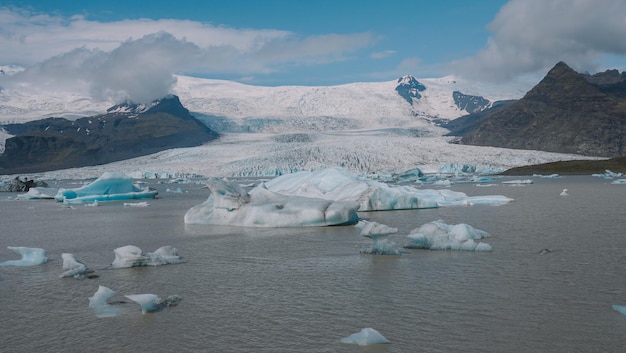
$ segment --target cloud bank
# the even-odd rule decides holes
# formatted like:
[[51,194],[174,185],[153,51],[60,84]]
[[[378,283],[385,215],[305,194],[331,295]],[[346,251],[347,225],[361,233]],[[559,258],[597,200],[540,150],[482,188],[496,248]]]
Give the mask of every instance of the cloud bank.
[[194,21],[178,20],[128,20],[104,23],[88,20],[81,16],[67,18],[36,14],[17,10],[0,9],[0,64],[15,64],[28,68],[23,72],[2,80],[2,87],[9,88],[17,86],[35,89],[61,89],[88,90],[94,98],[118,101],[128,99],[138,102],[145,102],[166,95],[175,82],[174,73],[190,73],[206,75],[235,74],[248,76],[276,72],[292,66],[319,65],[345,60],[355,52],[374,44],[379,39],[370,33],[334,34],[300,37],[291,32],[276,30],[233,29]]
[[595,72],[598,68],[601,59],[607,54],[618,55],[626,55],[626,1],[620,0],[512,0],[504,6],[488,26],[492,34],[485,47],[473,57],[453,62],[450,67],[462,76],[474,79],[480,78],[498,82],[509,80],[524,74],[547,70],[560,61],[564,61],[577,70]]

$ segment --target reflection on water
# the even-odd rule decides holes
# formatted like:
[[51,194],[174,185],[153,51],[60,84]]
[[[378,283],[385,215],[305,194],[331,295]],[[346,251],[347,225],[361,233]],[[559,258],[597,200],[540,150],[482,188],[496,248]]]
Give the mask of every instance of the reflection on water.
[[[504,206],[454,207],[424,210],[360,213],[361,217],[399,229],[388,238],[400,247],[408,241],[406,234],[423,224],[440,219],[449,224],[465,223],[490,233],[491,252],[436,251],[410,250],[400,255],[385,256],[360,253],[373,242],[354,227],[302,228],[281,229],[191,225],[183,224],[184,212],[205,200],[209,192],[200,186],[182,185],[186,193],[165,193],[165,185],[154,185],[163,192],[146,207],[129,208],[117,203],[68,209],[52,201],[11,201],[12,194],[0,195],[0,262],[15,257],[5,246],[25,246],[46,248],[50,263],[33,267],[0,267],[0,295],[3,299],[2,352],[49,351],[82,352],[88,351],[273,352],[562,352],[620,351],[625,344],[626,317],[613,309],[611,305],[626,305],[624,254],[626,244],[623,203],[626,187],[592,177],[566,177],[558,179],[536,179],[533,185],[511,186],[495,182],[494,186],[478,188],[471,184],[452,185],[452,189],[472,195],[501,194],[516,200]],[[175,265],[110,270],[114,249],[127,244],[150,250],[172,244],[188,262]],[[123,295],[147,293],[164,298],[174,294],[183,298],[177,305],[155,313],[144,313]],[[116,317],[98,318],[87,305],[101,284],[117,292],[111,299],[119,310]],[[73,253],[99,276],[91,279],[60,278],[63,252]],[[340,343],[341,339],[370,326],[392,341],[389,345],[362,347]],[[569,196],[559,196],[565,187]],[[542,248],[554,250],[541,255]]]

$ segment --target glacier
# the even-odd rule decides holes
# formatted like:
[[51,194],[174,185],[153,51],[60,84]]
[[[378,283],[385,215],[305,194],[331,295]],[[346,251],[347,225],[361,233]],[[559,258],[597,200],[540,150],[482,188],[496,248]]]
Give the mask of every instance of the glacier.
[[132,245],[128,245],[114,249],[115,258],[111,265],[112,268],[124,268],[148,266],[157,266],[171,264],[177,264],[186,262],[182,257],[178,255],[178,249],[168,245],[160,247],[155,251],[151,253],[144,253],[139,247]]
[[279,176],[265,183],[268,189],[280,194],[310,197],[339,201],[350,201],[359,203],[359,211],[371,211],[432,208],[451,206],[484,205],[502,205],[514,200],[503,195],[468,196],[464,193],[443,189],[420,189],[410,186],[388,186],[387,184],[366,178],[347,171],[334,168],[330,168],[311,172],[297,172]]
[[9,260],[2,262],[0,262],[0,266],[33,266],[43,264],[47,262],[46,251],[40,248],[26,247],[18,247],[8,246],[7,248],[11,250],[20,255],[21,255],[21,259],[17,260]]
[[208,178],[207,183],[211,193],[206,201],[189,209],[184,217],[184,223],[192,224],[231,225],[249,227],[299,227],[322,226],[356,224],[358,220],[357,210],[358,203],[346,201],[331,201],[323,199],[299,196],[287,196],[268,190],[263,183],[248,192],[236,183],[222,178]]
[[342,343],[351,344],[355,344],[361,346],[365,346],[377,344],[388,344],[391,342],[384,337],[381,333],[374,329],[367,327],[369,328],[364,328],[360,331],[351,335],[340,340]]
[[415,249],[450,250],[485,251],[492,251],[491,245],[481,242],[477,242],[474,240],[490,237],[489,233],[471,226],[463,223],[454,225],[447,224],[441,220],[427,223],[411,231],[408,237],[410,241],[405,247]]
[[117,201],[133,199],[139,199],[154,198],[158,192],[147,187],[143,189],[133,184],[133,179],[120,172],[105,172],[97,179],[89,184],[79,188],[67,189],[59,189],[57,193],[54,197],[56,201],[70,204],[106,201]]
[[89,306],[95,313],[97,317],[111,317],[115,316],[120,312],[120,308],[112,305],[108,303],[109,299],[116,295],[115,291],[114,291],[107,287],[100,285],[97,290],[92,297],[88,298],[89,302]]

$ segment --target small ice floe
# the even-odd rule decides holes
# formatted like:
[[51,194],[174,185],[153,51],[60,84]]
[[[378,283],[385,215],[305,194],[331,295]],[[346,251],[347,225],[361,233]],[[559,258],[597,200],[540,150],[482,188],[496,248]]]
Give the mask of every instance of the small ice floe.
[[70,277],[81,279],[85,278],[88,274],[93,272],[85,264],[78,260],[74,254],[68,253],[62,253],[62,257],[63,261],[62,269],[67,271],[62,273],[59,277],[63,278]]
[[56,194],[58,193],[58,188],[42,187],[32,187],[24,194],[20,194],[16,196],[16,200],[28,200],[49,199],[54,199]]
[[142,188],[134,184],[132,178],[122,173],[116,172],[105,172],[99,178],[92,182],[79,188],[69,189],[59,189],[55,197],[58,202],[62,202],[68,204],[86,203],[96,201],[104,202],[107,201],[117,201],[133,199],[144,199],[155,198],[157,191],[150,188]]
[[388,344],[391,342],[387,339],[380,333],[376,330],[372,328],[364,328],[359,332],[355,333],[347,337],[341,339],[341,343],[351,344],[355,344],[361,346],[365,346],[377,344]]
[[99,205],[99,204],[97,200],[94,200],[93,203],[86,203],[85,206],[94,207],[100,206]]
[[108,300],[117,294],[114,291],[107,287],[100,285],[97,291],[93,296],[89,298],[89,307],[95,311],[97,317],[112,317],[117,315],[120,309],[119,308],[108,303]]
[[362,220],[355,226],[361,229],[361,235],[369,238],[373,241],[372,245],[368,248],[361,250],[361,253],[384,255],[400,255],[401,252],[394,242],[388,239],[389,234],[397,233],[398,229],[379,223]]
[[515,186],[522,185],[526,185],[535,183],[533,181],[529,179],[521,180],[517,180],[503,181],[502,184],[506,184]]
[[145,207],[149,206],[149,203],[146,201],[142,201],[144,202],[138,202],[130,203],[126,202],[122,204],[126,207]]
[[547,253],[552,253],[553,251],[554,250],[547,248],[545,248],[541,250],[538,252],[540,255],[549,254]]
[[182,297],[175,295],[168,296],[165,300],[161,299],[157,295],[153,294],[136,294],[132,295],[125,295],[125,297],[137,303],[141,306],[142,313],[155,312],[159,311],[167,307],[174,306],[178,304],[178,302],[182,300]]
[[176,264],[186,262],[182,257],[178,255],[178,249],[168,245],[161,247],[152,253],[145,253],[138,247],[131,245],[125,246],[114,249],[115,257],[111,267],[116,268],[124,268],[148,266],[157,266],[169,264]]
[[20,255],[21,255],[21,259],[17,260],[9,260],[2,262],[0,262],[0,266],[33,266],[43,264],[48,261],[45,250],[40,248],[22,247],[16,247],[8,246],[7,248],[11,250]]
[[613,184],[626,184],[626,179],[617,179],[612,182],[610,183]]
[[563,189],[561,193],[560,192],[560,196],[568,196],[569,194],[567,193],[568,189]]
[[617,311],[621,313],[622,314],[626,315],[626,306],[617,305],[613,305],[612,308]]
[[466,224],[449,225],[440,220],[427,223],[411,231],[407,237],[411,240],[404,248],[443,250],[491,251],[493,249],[489,244],[475,241],[490,236],[490,234]]
[[605,173],[599,174],[592,174],[592,176],[597,177],[599,177],[605,179],[610,179],[617,178],[623,176],[623,173],[617,173],[613,172],[610,170],[605,170]]

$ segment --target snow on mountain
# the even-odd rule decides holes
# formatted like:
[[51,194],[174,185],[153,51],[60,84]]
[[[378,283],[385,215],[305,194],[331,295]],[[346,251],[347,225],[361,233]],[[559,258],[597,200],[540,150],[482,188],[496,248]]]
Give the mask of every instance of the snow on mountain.
[[[502,170],[517,166],[580,158],[573,155],[449,144],[449,138],[442,136],[448,131],[432,123],[439,119],[452,119],[465,114],[454,101],[453,91],[461,92],[465,96],[479,96],[492,101],[519,98],[525,93],[524,89],[481,86],[477,83],[463,81],[451,76],[440,78],[417,79],[407,76],[394,81],[349,84],[334,86],[289,86],[267,87],[247,85],[230,81],[176,76],[177,81],[172,93],[177,95],[184,106],[200,119],[223,134],[220,139],[198,147],[173,149],[146,156],[104,165],[40,173],[41,178],[95,178],[107,171],[121,171],[134,176],[190,174],[209,176],[274,176],[300,170],[315,170],[330,167],[342,167],[357,173],[386,173],[401,172],[417,167],[426,172],[436,172],[440,166],[453,163],[473,165],[479,170],[493,169]],[[56,92],[21,92],[2,90],[0,94],[0,123],[21,122],[52,116],[89,116],[104,113],[115,102],[97,102],[83,94]],[[396,89],[404,83],[405,95]]]

